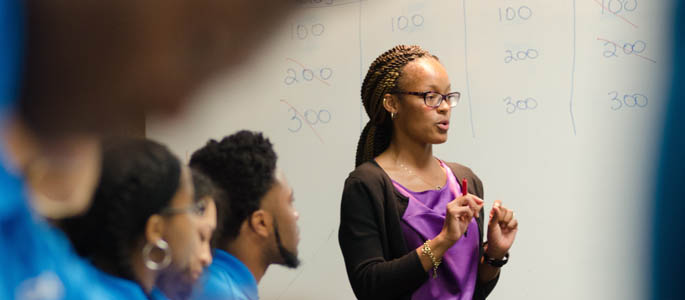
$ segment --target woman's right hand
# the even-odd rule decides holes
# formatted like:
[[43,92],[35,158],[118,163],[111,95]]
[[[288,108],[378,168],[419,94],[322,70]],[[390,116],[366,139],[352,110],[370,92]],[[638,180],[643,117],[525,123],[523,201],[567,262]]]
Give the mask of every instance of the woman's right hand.
[[[439,260],[444,256],[444,253],[458,241],[467,229],[469,224],[474,216],[479,218],[479,212],[483,205],[483,200],[471,194],[468,194],[457,198],[447,204],[445,220],[441,231],[433,240],[427,241],[435,258]],[[428,271],[433,267],[431,259],[427,256],[423,255],[422,246],[415,249],[421,260],[424,270]]]
[[484,201],[476,196],[471,194],[467,194],[457,198],[447,204],[445,220],[442,231],[436,238],[445,242],[448,243],[448,248],[459,240],[466,230],[473,217],[479,218],[479,213],[483,205]]

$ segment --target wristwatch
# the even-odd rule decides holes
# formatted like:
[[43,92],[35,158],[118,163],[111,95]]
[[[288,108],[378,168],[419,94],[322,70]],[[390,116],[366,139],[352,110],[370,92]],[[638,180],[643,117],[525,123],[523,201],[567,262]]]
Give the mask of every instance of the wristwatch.
[[503,266],[508,262],[509,258],[509,254],[508,251],[502,259],[496,259],[490,258],[485,252],[484,255],[484,260],[486,263],[491,265],[491,266],[499,268]]

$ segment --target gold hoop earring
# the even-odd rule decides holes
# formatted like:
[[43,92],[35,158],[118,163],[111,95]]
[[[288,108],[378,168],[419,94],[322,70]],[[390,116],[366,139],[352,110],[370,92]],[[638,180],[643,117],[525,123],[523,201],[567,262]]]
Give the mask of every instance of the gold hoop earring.
[[391,112],[391,119],[395,120],[393,119],[395,119],[395,115],[397,115],[393,112]]

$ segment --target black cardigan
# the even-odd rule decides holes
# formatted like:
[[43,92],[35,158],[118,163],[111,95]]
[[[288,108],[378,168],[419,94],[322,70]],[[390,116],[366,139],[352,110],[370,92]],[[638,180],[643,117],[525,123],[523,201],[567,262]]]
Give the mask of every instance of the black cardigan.
[[[428,273],[424,270],[416,251],[407,247],[401,227],[402,217],[407,207],[408,199],[396,190],[387,174],[373,159],[357,167],[346,179],[342,197],[339,241],[352,289],[358,299],[411,299],[411,295],[428,279]],[[482,181],[467,167],[454,163],[446,163],[458,179],[466,177],[469,182],[468,192],[483,199]],[[498,277],[483,285],[477,280],[476,288],[473,299],[485,299],[497,283]],[[477,219],[480,239],[480,255],[483,255],[483,217]],[[484,216],[482,208],[479,215]]]

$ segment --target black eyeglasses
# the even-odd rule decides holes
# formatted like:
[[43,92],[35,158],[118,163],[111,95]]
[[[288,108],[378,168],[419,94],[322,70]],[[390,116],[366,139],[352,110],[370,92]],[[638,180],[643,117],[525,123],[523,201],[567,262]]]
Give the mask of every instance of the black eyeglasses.
[[395,91],[390,94],[402,94],[413,95],[423,97],[425,104],[430,107],[434,108],[438,108],[441,104],[443,100],[447,100],[450,107],[455,107],[460,99],[460,92],[454,92],[446,94],[442,94],[435,92],[430,91],[426,92],[419,92],[399,91]]
[[168,207],[163,209],[159,214],[163,216],[170,216],[178,214],[189,213],[199,216],[203,215],[208,205],[208,200],[202,200],[197,202],[196,202],[187,207],[183,208],[176,208]]

